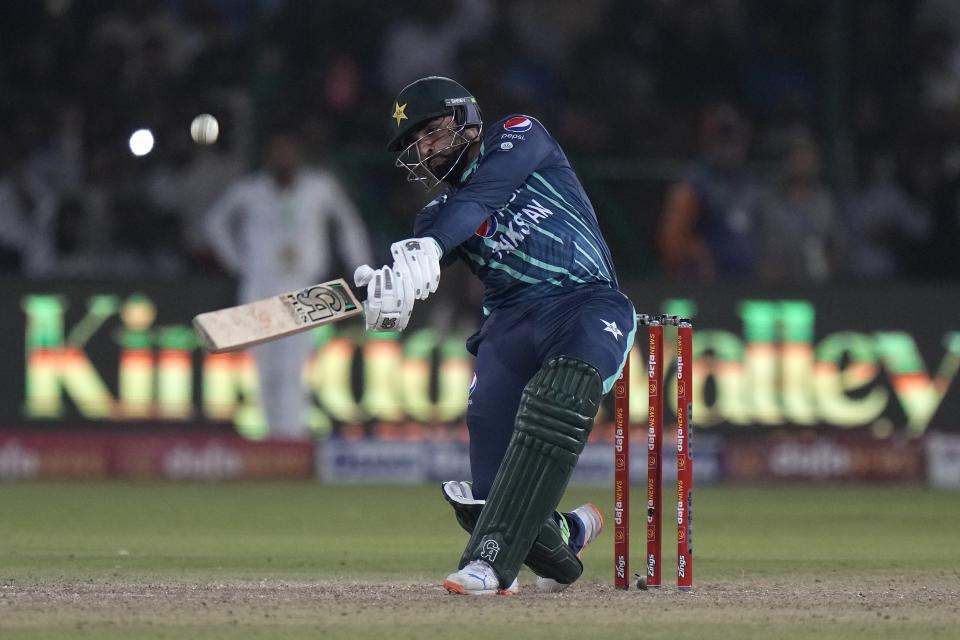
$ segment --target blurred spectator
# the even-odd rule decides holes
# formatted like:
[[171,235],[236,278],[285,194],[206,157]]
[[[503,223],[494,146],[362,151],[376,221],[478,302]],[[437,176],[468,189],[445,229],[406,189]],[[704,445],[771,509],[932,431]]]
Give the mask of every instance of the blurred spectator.
[[54,226],[59,200],[59,192],[47,188],[37,179],[37,173],[31,171],[33,164],[28,161],[20,161],[13,144],[0,151],[0,273],[22,273],[36,275],[48,270],[55,258],[53,242]]
[[31,233],[33,204],[15,177],[5,173],[0,173],[0,273],[15,273],[21,270],[25,252]]
[[841,227],[838,223],[834,195],[821,179],[821,162],[819,146],[806,131],[797,131],[785,150],[776,183],[761,196],[758,209],[758,237],[759,273],[764,279],[797,282],[812,281],[823,282],[837,273],[842,240]]
[[919,97],[921,103],[926,110],[933,114],[945,115],[960,105],[960,50],[954,36],[944,25],[932,25],[924,28],[921,35],[922,44],[920,76],[921,90]]
[[732,106],[724,104],[711,108],[704,114],[701,125],[702,155],[690,167],[681,181],[671,187],[667,195],[658,233],[658,241],[664,269],[669,275],[707,281],[722,277],[746,277],[755,273],[756,261],[754,242],[757,189],[754,178],[746,163],[749,143],[749,129],[738,112]]
[[[92,40],[94,46],[120,51],[122,66],[120,78],[123,87],[131,89],[169,77],[180,76],[204,48],[206,40],[203,31],[187,24],[157,0],[125,0],[118,4],[118,11],[104,14],[93,29]],[[194,4],[202,4],[202,0],[195,0]]]
[[387,28],[381,62],[381,85],[387,92],[395,92],[415,79],[429,75],[458,76],[456,65],[458,49],[465,44],[483,38],[492,18],[491,6],[487,0],[422,0],[409,6],[409,13]]
[[898,181],[896,162],[890,153],[882,153],[868,159],[863,184],[854,195],[848,206],[848,217],[851,230],[849,251],[851,275],[857,278],[873,279],[890,278],[906,275],[907,269],[906,260],[930,234],[931,226],[929,211],[914,201]]
[[[372,261],[366,230],[355,208],[331,173],[304,167],[298,133],[279,130],[270,135],[266,149],[264,170],[238,180],[220,197],[209,211],[205,222],[207,239],[224,268],[240,279],[240,302],[248,302],[304,287],[352,271],[355,266]],[[272,437],[306,438],[306,398],[302,381],[303,367],[312,345],[310,332],[306,332],[254,348],[260,380],[261,399]],[[335,255],[340,257],[344,270],[339,275],[333,272]]]

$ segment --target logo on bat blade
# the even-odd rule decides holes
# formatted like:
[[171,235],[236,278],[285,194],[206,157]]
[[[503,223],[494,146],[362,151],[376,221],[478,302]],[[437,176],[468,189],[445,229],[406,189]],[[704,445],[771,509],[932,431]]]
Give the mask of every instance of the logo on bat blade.
[[351,310],[354,306],[351,302],[345,300],[340,292],[331,287],[316,285],[304,289],[293,294],[288,294],[285,301],[300,324],[306,324],[325,320],[345,311]]

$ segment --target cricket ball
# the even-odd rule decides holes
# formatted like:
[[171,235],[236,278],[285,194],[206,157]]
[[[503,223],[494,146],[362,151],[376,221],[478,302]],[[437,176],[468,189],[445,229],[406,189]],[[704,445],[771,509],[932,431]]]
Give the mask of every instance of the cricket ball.
[[219,134],[219,124],[215,117],[208,113],[204,113],[196,116],[193,120],[190,127],[190,133],[192,138],[197,144],[204,145],[209,145],[215,143]]

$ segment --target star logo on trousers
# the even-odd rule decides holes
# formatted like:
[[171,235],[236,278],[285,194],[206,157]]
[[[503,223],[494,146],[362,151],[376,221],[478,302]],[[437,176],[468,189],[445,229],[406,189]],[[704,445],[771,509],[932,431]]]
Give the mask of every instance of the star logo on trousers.
[[613,322],[608,322],[605,320],[601,319],[605,326],[603,330],[612,334],[618,341],[620,337],[624,335],[617,325],[615,321]]

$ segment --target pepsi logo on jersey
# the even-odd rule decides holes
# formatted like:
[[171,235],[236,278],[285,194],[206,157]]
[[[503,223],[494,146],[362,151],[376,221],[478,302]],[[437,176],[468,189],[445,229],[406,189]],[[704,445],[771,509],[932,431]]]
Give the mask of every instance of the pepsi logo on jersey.
[[496,232],[498,227],[497,217],[491,216],[480,224],[475,231],[475,235],[484,238],[492,238]]
[[520,133],[528,131],[532,128],[532,123],[531,119],[523,116],[518,116],[507,119],[503,124],[504,129],[508,131]]

